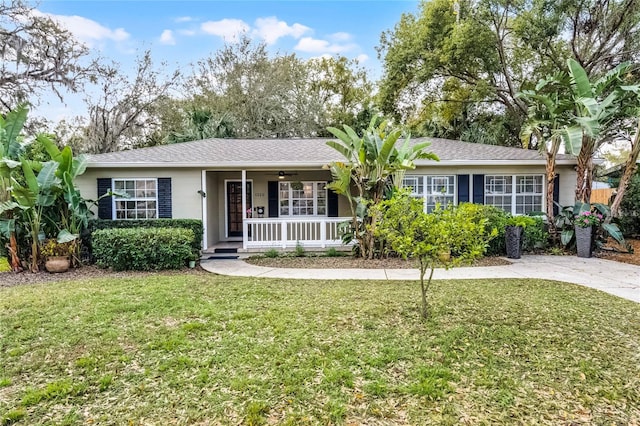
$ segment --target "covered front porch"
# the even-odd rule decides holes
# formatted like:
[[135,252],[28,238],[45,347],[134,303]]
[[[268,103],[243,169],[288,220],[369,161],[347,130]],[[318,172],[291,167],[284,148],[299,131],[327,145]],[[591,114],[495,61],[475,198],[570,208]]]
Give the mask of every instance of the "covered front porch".
[[331,177],[327,170],[252,170],[202,170],[202,213],[204,228],[203,249],[208,249],[224,243],[240,243],[239,251],[291,250],[298,246],[313,250],[331,247],[342,247],[342,223],[350,221],[348,201],[325,188]]

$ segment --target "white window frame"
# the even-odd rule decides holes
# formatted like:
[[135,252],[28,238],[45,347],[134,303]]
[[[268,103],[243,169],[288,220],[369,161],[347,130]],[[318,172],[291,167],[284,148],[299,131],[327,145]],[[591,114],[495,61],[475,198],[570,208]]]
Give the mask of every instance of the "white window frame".
[[[483,188],[484,190],[484,201],[485,205],[492,205],[498,208],[502,208],[513,215],[525,215],[528,213],[517,213],[518,201],[518,197],[537,196],[541,197],[540,208],[532,211],[543,211],[546,202],[546,198],[544,182],[544,175],[540,174],[492,174],[490,175],[485,175]],[[532,192],[517,192],[518,188],[518,178],[530,178],[539,178],[541,183],[540,185],[541,191],[540,193]],[[494,179],[505,178],[510,176],[511,180],[510,192],[496,192],[495,184],[490,180]],[[508,196],[510,199],[509,210],[504,209],[503,206],[499,206],[493,203],[487,203],[487,197],[496,196]]]
[[[406,175],[403,179],[403,187],[408,187],[409,180],[414,182],[410,185],[414,188],[412,191],[411,196],[422,200],[423,204],[423,210],[427,212],[431,211],[435,206],[436,203],[430,203],[430,198],[443,193],[437,188],[441,188],[444,185],[438,185],[434,186],[434,180],[441,179],[447,179],[446,189],[447,187],[447,192],[443,194],[446,199],[450,199],[453,205],[457,205],[457,176],[452,174],[453,175],[438,174],[440,175]],[[450,187],[454,190],[451,194],[448,191]]]
[[[159,191],[158,182],[158,178],[112,178],[111,183],[111,187],[115,190],[117,180],[122,182],[132,181],[136,182],[141,181],[155,181],[155,197],[137,197],[121,198],[114,195],[112,198],[112,220],[156,220],[159,216],[159,201],[158,197]],[[142,219],[136,218],[118,218],[116,206],[118,201],[129,202],[136,202],[142,201],[146,202],[151,201],[155,201],[155,217]],[[144,209],[148,211],[152,209]]]
[[[294,202],[293,193],[294,189],[290,185],[297,182],[290,181],[280,181],[278,184],[278,213],[279,217],[292,218],[328,217],[329,210],[328,205],[328,189],[326,189],[327,181],[301,181],[300,183],[304,185],[307,184],[311,184],[313,189],[313,197],[303,199],[305,200],[313,200],[313,215],[307,215],[293,214],[293,200]],[[282,214],[282,208],[285,207],[281,205],[282,200],[281,195],[281,191],[280,184],[288,184],[288,205],[287,207],[289,214]],[[325,214],[318,214],[318,193],[319,195],[318,186],[322,185],[324,189],[325,209]],[[300,200],[297,197],[296,200]]]

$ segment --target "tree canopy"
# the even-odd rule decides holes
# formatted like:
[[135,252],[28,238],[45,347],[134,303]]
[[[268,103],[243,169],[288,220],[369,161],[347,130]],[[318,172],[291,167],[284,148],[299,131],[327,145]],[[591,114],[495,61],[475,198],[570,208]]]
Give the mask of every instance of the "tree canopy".
[[[518,1],[491,0],[469,1],[431,0],[422,2],[416,14],[404,14],[394,29],[383,33],[378,52],[384,64],[384,74],[379,91],[379,102],[383,111],[408,122],[415,131],[428,135],[459,138],[476,142],[490,142],[518,146],[521,126],[527,116],[527,105],[516,95],[520,91],[533,88],[538,79],[565,69],[566,60],[572,56],[590,75],[599,75],[625,61],[637,59],[640,40],[640,2],[633,0],[563,0],[552,2],[544,0]],[[458,5],[459,13],[455,12],[454,4]]]

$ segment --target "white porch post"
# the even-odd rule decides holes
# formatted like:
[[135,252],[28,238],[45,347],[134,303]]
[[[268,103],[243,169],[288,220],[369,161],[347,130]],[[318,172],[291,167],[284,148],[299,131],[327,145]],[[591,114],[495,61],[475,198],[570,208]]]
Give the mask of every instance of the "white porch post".
[[203,232],[203,238],[202,240],[203,250],[206,250],[208,247],[208,236],[207,238],[208,230],[208,218],[206,194],[207,194],[206,179],[206,170],[202,170],[201,175],[201,192],[202,210]]
[[243,221],[242,219],[243,237],[243,249],[246,250],[248,241],[248,224],[246,223],[247,211],[246,185],[247,183],[246,174],[246,170],[243,169],[241,173],[242,173],[242,215]]

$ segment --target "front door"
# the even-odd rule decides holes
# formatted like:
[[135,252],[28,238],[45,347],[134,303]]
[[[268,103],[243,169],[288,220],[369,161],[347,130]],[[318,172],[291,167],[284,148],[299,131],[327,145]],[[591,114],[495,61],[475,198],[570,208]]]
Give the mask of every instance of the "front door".
[[[227,196],[227,233],[228,237],[243,237],[243,218],[247,215],[243,215],[242,206],[242,181],[228,181],[226,190]],[[246,197],[247,209],[251,209],[252,205],[252,197],[251,182],[246,182],[246,189],[247,195]]]

